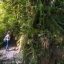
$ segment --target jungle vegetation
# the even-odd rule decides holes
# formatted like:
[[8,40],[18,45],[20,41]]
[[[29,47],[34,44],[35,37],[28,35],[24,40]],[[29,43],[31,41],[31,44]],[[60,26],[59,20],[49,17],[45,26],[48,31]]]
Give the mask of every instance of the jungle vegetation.
[[[0,0],[0,47],[3,43],[3,38],[6,32],[9,30],[15,35],[15,37],[19,37],[17,36],[21,37],[19,36],[24,35],[27,36],[23,39],[25,39],[25,42],[23,42],[23,64],[64,64],[64,0]],[[17,38],[18,41],[19,38]]]

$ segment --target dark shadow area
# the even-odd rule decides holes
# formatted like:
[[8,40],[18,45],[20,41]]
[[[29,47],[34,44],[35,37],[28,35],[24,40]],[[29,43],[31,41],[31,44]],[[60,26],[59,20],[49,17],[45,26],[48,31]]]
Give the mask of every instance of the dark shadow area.
[[17,46],[16,43],[15,36],[12,34],[11,33],[10,44],[8,45],[13,46]]

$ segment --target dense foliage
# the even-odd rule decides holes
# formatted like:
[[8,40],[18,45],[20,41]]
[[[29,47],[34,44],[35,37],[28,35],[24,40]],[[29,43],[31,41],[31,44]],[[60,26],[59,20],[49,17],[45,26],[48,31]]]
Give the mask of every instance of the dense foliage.
[[[57,64],[59,61],[59,63],[61,62],[61,64],[63,64],[61,60],[60,62],[58,58],[59,57],[53,57],[58,53],[56,52],[58,48],[61,49],[63,49],[64,45],[64,34],[63,36],[64,30],[64,0],[0,0],[0,43],[2,43],[3,39],[4,36],[7,31],[9,30],[16,36],[18,36],[18,34],[28,34],[28,41],[24,46],[23,52],[24,56],[24,64],[48,64],[48,63],[51,64],[55,64],[55,63]],[[48,40],[48,46],[47,48],[47,44],[45,44]],[[40,40],[42,39],[43,41]],[[44,43],[43,45],[41,44]],[[46,61],[47,63],[45,63]]]

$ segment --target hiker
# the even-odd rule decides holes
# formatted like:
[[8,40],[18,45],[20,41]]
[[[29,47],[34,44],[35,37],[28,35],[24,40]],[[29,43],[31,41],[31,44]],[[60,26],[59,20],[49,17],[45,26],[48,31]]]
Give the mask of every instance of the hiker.
[[4,38],[4,43],[6,44],[5,47],[6,45],[6,50],[10,49],[9,48],[10,38],[10,31],[8,31]]

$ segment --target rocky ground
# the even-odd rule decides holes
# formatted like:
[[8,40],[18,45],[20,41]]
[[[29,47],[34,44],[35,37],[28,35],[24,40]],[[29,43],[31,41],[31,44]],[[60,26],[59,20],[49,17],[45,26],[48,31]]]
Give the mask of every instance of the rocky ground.
[[0,64],[22,64],[22,59],[23,55],[22,54],[22,50],[21,50],[17,47],[10,47],[9,50],[6,51],[5,47],[4,49],[3,47],[0,51]]

